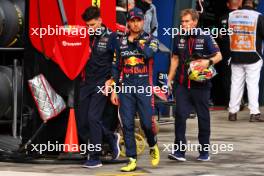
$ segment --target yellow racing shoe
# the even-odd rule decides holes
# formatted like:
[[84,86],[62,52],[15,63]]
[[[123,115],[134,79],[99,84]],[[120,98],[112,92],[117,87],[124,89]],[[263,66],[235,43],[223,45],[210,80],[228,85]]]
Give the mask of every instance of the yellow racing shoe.
[[129,162],[128,162],[127,166],[122,167],[120,170],[123,172],[131,172],[136,170],[136,162],[137,160],[133,158],[129,158]]
[[154,147],[150,148],[151,163],[153,167],[157,167],[158,163],[159,165],[160,158],[160,154],[159,149],[157,143]]

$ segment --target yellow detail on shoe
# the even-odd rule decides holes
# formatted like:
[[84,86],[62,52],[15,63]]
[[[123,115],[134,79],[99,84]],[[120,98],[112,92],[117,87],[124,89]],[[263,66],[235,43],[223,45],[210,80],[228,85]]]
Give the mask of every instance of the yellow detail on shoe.
[[154,167],[158,166],[160,159],[160,154],[159,149],[157,143],[151,150],[150,148],[151,163],[153,167]]
[[128,164],[120,169],[122,172],[129,172],[137,170],[136,169],[136,159],[130,158],[128,159],[130,160]]
[[[137,155],[141,155],[144,151],[146,146],[146,142],[143,136],[138,133],[135,133],[135,137],[137,150]],[[120,148],[121,152],[120,155],[124,157],[126,156],[125,151],[125,144],[122,134],[121,137],[119,144],[120,144]]]
[[96,7],[100,8],[100,3],[101,5],[100,0],[93,0],[92,2],[92,6],[96,6]]

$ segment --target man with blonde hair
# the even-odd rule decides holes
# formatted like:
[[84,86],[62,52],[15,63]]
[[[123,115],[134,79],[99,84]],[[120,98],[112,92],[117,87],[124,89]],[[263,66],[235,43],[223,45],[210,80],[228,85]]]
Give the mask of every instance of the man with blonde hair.
[[[185,135],[186,129],[186,121],[194,107],[198,117],[199,132],[198,137],[200,145],[200,154],[197,160],[202,161],[209,161],[210,159],[209,153],[210,139],[210,124],[209,103],[211,84],[210,80],[208,80],[201,82],[190,80],[188,74],[188,60],[195,54],[201,56],[195,61],[199,61],[198,67],[205,69],[214,64],[218,63],[222,57],[218,47],[211,35],[206,34],[200,30],[194,30],[197,26],[199,15],[197,11],[193,9],[186,9],[181,12],[181,22],[182,28],[187,35],[177,35],[174,39],[173,55],[171,59],[171,64],[168,77],[168,83],[170,88],[176,74],[175,84],[176,82],[176,88],[175,92],[177,101],[176,102],[175,132],[175,138],[173,152],[168,156],[170,160],[186,161],[185,156],[186,149],[182,148],[186,145],[186,139]],[[210,56],[209,59],[203,59],[204,55]]]

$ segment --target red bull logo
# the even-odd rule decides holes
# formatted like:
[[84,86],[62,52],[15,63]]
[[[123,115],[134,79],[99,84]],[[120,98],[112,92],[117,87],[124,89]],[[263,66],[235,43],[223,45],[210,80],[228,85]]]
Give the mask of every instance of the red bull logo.
[[148,73],[148,69],[147,66],[143,66],[142,68],[137,67],[127,68],[126,67],[123,69],[123,73],[126,74],[144,74]]
[[143,58],[138,58],[134,56],[130,57],[124,61],[124,64],[127,66],[133,66],[145,64]]

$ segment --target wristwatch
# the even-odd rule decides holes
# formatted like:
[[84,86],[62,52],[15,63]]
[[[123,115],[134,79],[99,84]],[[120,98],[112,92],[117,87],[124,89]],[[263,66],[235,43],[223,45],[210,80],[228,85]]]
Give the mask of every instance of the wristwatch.
[[213,60],[209,59],[209,66],[213,65],[213,63],[214,65]]

